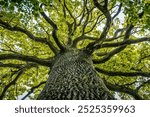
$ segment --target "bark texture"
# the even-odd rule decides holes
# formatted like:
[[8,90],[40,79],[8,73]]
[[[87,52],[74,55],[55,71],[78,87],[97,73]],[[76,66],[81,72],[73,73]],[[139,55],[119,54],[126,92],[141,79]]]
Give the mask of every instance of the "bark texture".
[[114,99],[114,98],[109,91],[102,80],[97,73],[93,66],[91,58],[85,52],[72,49],[63,53],[62,53],[56,57],[55,61],[50,73],[49,78],[45,86],[40,94],[37,99],[40,100],[103,100]]

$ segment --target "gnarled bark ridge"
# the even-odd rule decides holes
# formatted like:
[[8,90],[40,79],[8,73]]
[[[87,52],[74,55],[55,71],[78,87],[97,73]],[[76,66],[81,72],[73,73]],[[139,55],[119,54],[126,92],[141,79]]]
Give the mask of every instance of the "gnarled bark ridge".
[[89,100],[87,99],[94,100],[103,100],[114,99],[114,98],[109,91],[102,80],[97,73],[94,68],[90,56],[83,51],[76,50],[72,49],[64,52],[57,56],[53,66],[51,70],[49,78],[44,88],[38,97],[39,100],[62,100],[60,99],[67,100]]

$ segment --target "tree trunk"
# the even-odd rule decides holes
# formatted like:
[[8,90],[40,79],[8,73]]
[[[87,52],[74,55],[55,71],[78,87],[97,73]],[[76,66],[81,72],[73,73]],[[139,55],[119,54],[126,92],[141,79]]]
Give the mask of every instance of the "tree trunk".
[[57,56],[55,60],[54,64],[51,70],[49,77],[45,86],[40,94],[37,99],[40,100],[103,100],[114,99],[114,98],[109,91],[102,80],[97,73],[93,66],[92,60],[91,60],[90,56],[83,51],[75,50],[72,49],[58,55]]

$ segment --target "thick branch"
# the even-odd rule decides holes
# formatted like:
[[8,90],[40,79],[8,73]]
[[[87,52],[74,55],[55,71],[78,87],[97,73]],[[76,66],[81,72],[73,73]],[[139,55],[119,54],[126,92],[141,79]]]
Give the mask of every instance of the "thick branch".
[[130,88],[121,86],[115,84],[111,84],[111,83],[105,81],[105,85],[109,88],[107,89],[118,92],[122,92],[128,94],[132,96],[137,100],[143,100],[143,98],[139,95],[138,94],[136,91]]
[[24,70],[25,69],[23,69],[19,71],[17,75],[11,82],[7,84],[3,90],[3,91],[0,96],[0,100],[2,100],[4,98],[5,94],[10,87],[15,84],[21,75],[23,74]]
[[[90,44],[89,46],[93,46],[95,44],[99,42],[97,41],[101,41],[100,40],[104,38],[102,37],[106,37],[107,33],[108,29],[109,30],[111,22],[111,18],[108,12],[107,18],[106,25],[102,33],[100,38],[96,38],[95,42]],[[90,30],[86,32],[85,33],[85,34],[91,32],[93,30],[97,23],[100,17],[100,16],[104,15],[102,14],[98,16],[94,24]],[[120,4],[117,12],[112,18],[112,20],[118,15],[121,10],[122,4]],[[78,38],[74,40],[73,45],[74,48],[76,46],[78,41],[82,40],[80,37],[82,36],[78,37]],[[116,31],[115,35],[116,36],[112,38],[116,38],[116,37],[119,32],[124,30],[125,29],[127,28],[122,28],[124,29],[120,29]],[[103,7],[102,5],[101,7]]]
[[128,39],[121,42],[111,43],[105,43],[101,45],[100,44],[95,46],[96,50],[97,49],[108,47],[115,47],[127,45],[134,44],[146,41],[150,41],[150,38],[148,37],[142,37],[144,38],[132,39]]
[[4,97],[8,89],[13,85],[15,85],[18,80],[23,73],[28,69],[33,68],[31,67],[36,67],[38,66],[32,63],[28,63],[30,64],[27,64],[23,66],[18,70],[11,74],[11,78],[12,77],[16,74],[17,74],[15,78],[5,86],[0,96],[0,100],[2,100]]
[[[78,24],[77,22],[77,26],[80,26],[84,18],[87,14],[86,12],[85,14],[85,10],[87,6],[86,7],[87,3],[85,0],[84,1],[83,9],[81,13],[79,16],[79,17],[78,17],[75,19],[79,18],[80,17],[80,16],[81,14],[82,15],[80,19],[79,22]],[[92,10],[95,8],[91,9]]]
[[[125,36],[121,34],[128,28],[120,28],[116,30],[112,38],[106,39],[105,42],[110,41],[112,41],[119,38],[120,37],[121,37]],[[120,33],[120,34],[119,35],[119,33]]]
[[66,4],[66,0],[64,0],[64,6],[73,20],[74,22],[73,21],[74,27],[74,28],[71,34],[73,34],[77,27],[77,24],[76,19],[73,15],[69,9]]
[[[120,38],[126,36],[122,33],[127,30],[127,26],[126,28],[121,28],[116,30],[113,36],[114,37],[108,38],[104,41],[107,42],[113,41]],[[131,34],[134,34],[141,31],[138,31],[140,30],[131,32]]]
[[25,64],[11,64],[13,63],[3,64],[1,61],[0,63],[0,67],[9,67],[16,68],[20,68]]
[[108,13],[107,15],[108,11],[107,7],[108,3],[108,0],[104,0],[105,2],[104,6],[103,7],[100,3],[99,4],[97,0],[93,0],[95,6],[102,12],[103,12],[103,14],[107,17],[108,17]]
[[89,40],[94,40],[94,41],[98,39],[98,38],[85,35],[82,35],[74,39],[72,46],[75,47],[76,47],[76,46],[78,42],[86,39]]
[[141,61],[148,58],[150,58],[150,55],[146,55],[146,56],[140,58],[138,63],[139,63],[143,62]]
[[37,85],[31,88],[29,92],[20,100],[22,100],[26,99],[30,94],[34,92],[34,90],[41,86],[42,85],[46,83],[46,81],[42,81],[44,82],[41,82]]
[[122,51],[126,48],[126,46],[122,46],[120,47],[119,47],[113,50],[106,55],[102,58],[101,59],[97,59],[93,60],[93,63],[96,64],[104,63],[109,60],[112,58],[110,57],[112,57],[116,54]]
[[[88,47],[93,46],[95,45],[93,44],[99,43],[97,42],[104,40],[102,39],[106,39],[102,37],[106,37],[107,33],[108,29],[109,30],[111,22],[111,17],[109,13],[109,10],[107,10],[108,14],[107,16],[106,19],[107,18],[105,27],[100,37],[98,38],[92,37],[94,38],[90,37],[90,40],[95,40],[95,42],[94,43],[90,43],[88,46]],[[78,37],[75,39],[74,39],[73,43],[73,47],[76,47],[77,43],[82,40],[84,40],[84,38],[81,38],[85,36],[85,34],[89,33],[90,32],[95,28],[96,24],[98,24],[98,21],[100,22],[105,19],[105,18],[103,18],[99,21],[99,18],[105,14],[100,14],[95,20],[94,18],[95,22],[93,25],[92,27],[91,25],[91,29],[87,31],[82,33],[82,35]],[[91,11],[87,12],[87,14],[93,10],[93,9],[92,7]],[[83,28],[85,28],[84,26]]]
[[122,37],[124,37],[124,35],[119,35],[121,36],[113,37],[109,38],[104,41],[104,42],[108,42],[116,40]]
[[101,21],[100,21],[99,20],[99,18],[104,14],[102,14],[98,16],[94,24],[91,28],[91,29],[85,32],[85,34],[87,34],[91,32],[92,30],[93,32],[93,30],[96,26],[98,23],[98,21],[100,22],[104,19],[105,18],[101,19]]
[[131,35],[131,30],[132,30],[134,26],[131,24],[127,26],[127,29],[125,33],[124,40],[125,40],[129,39],[130,33]]
[[43,12],[40,12],[43,17],[53,28],[53,29],[57,30],[58,29],[56,24]]
[[118,9],[118,10],[114,16],[113,15],[112,20],[121,12],[122,4],[121,2]]
[[[123,45],[119,47],[108,53],[107,55],[102,58],[98,60],[94,60],[92,61],[96,64],[101,63],[103,63],[109,60],[110,58],[111,60],[111,56],[112,57],[116,54],[122,51],[126,48],[127,45]],[[128,27],[124,37],[125,42],[129,37],[132,29],[133,29],[133,25],[131,25],[133,24],[129,25],[129,27]]]
[[31,62],[32,62],[45,66],[51,66],[52,64],[53,63],[49,60],[41,59],[34,56],[30,56],[19,54],[0,54],[0,60],[14,59],[24,61],[28,62],[26,61]]
[[[103,31],[98,41],[98,42],[104,39],[105,39],[106,36],[110,27],[111,23],[111,16],[108,9],[107,10],[108,0],[105,0],[105,2],[104,6],[101,6],[98,2],[97,0],[93,0],[95,6],[101,11],[102,11],[102,12],[106,17],[106,23]],[[96,43],[97,43],[97,42],[96,41]]]
[[48,39],[44,38],[34,36],[30,31],[29,31],[20,27],[16,26],[12,26],[8,23],[3,21],[0,19],[0,26],[2,26],[2,27],[11,31],[16,31],[21,32],[25,34],[31,39],[34,41],[42,43],[47,44],[51,50],[55,53],[57,53],[56,50],[56,49],[52,43],[52,42],[46,40]]
[[[53,28],[52,35],[55,41],[55,42],[60,49],[63,50],[64,50],[64,48],[58,38],[56,33],[57,33],[58,28],[56,24],[42,11],[40,12],[43,17],[52,27]],[[40,7],[42,8],[42,4],[43,5],[42,3]]]
[[[149,84],[150,84],[150,80],[146,80],[148,81],[143,82],[141,85],[136,88],[137,93],[144,85]],[[149,76],[150,78],[150,75]]]
[[[88,6],[85,7],[87,13],[86,18],[85,17],[84,22],[82,26],[82,35],[86,34],[85,30],[89,22],[90,12],[91,14],[92,10],[90,10],[86,7]],[[86,2],[86,4],[87,4],[87,3]],[[88,33],[88,32],[87,31],[87,33]]]
[[14,27],[9,24],[10,23],[5,22],[0,19],[0,26],[1,26],[6,29],[13,31],[17,31],[21,32],[25,34],[33,40],[38,42],[45,43],[45,38],[42,38],[36,37],[29,31],[20,27],[14,26]]
[[58,29],[56,24],[46,15],[44,11],[42,11],[42,6],[44,5],[43,2],[40,6],[41,10],[40,13],[43,17],[53,28],[53,29],[57,30]]
[[95,69],[99,72],[105,74],[105,75],[114,76],[120,76],[133,77],[137,76],[150,77],[150,73],[146,72],[140,72],[142,71],[136,72],[121,72],[109,71],[96,67]]
[[58,38],[56,33],[58,32],[55,30],[53,30],[52,35],[57,45],[60,49],[62,51],[66,50],[65,49],[60,42]]
[[107,8],[108,1],[105,1],[105,5],[103,6],[99,4],[97,0],[93,0],[95,6],[105,15],[106,19],[106,23],[104,28],[99,38],[99,39],[94,42],[91,43],[87,45],[86,50],[89,54],[93,53],[93,52],[95,49],[95,45],[96,45],[101,41],[102,43],[103,39],[104,41],[106,37],[110,28],[112,21],[112,19],[108,9]]
[[87,34],[92,31],[95,27],[100,17],[101,16],[104,14],[99,15],[96,20],[93,26],[91,26],[91,29],[87,31],[85,31],[85,30],[87,26],[90,21],[89,20],[89,16],[92,11],[94,8],[92,8],[89,10],[86,6],[86,11],[87,11],[86,15],[83,17],[87,16],[86,17],[84,20],[82,27],[82,32],[81,36],[78,37],[73,40],[73,42],[72,47],[76,47],[78,42],[82,40],[88,39],[91,40],[95,40],[95,41],[99,39],[100,38],[91,37],[84,34]]
[[72,41],[71,37],[73,34],[72,30],[73,24],[74,23],[69,23],[67,20],[66,23],[68,27],[68,38],[67,45],[71,45],[72,43]]
[[96,52],[95,54],[98,56],[103,56],[109,54],[106,52]]

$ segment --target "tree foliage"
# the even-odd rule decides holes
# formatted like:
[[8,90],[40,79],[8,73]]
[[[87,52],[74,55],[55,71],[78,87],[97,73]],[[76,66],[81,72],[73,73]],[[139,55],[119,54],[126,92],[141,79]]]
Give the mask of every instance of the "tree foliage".
[[96,70],[107,86],[118,99],[150,99],[150,31],[150,0],[73,0],[1,0],[0,3],[0,99],[36,99],[43,87],[46,81],[56,55],[62,51],[69,48],[76,48],[82,50],[87,50],[92,56],[93,63]]

